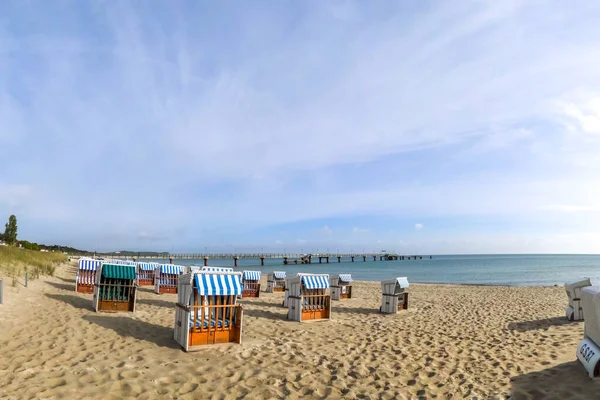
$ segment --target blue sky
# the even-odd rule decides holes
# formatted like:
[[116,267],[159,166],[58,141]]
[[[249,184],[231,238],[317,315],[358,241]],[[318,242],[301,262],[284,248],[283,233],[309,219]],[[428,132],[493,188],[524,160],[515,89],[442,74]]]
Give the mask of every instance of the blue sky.
[[585,1],[465,1],[409,1],[292,1],[214,2],[192,1],[55,1],[1,2],[0,7],[0,174],[0,215],[17,214],[21,239],[101,250],[227,251],[232,250],[293,251],[383,249],[409,253],[441,253],[600,252],[600,27],[600,3]]

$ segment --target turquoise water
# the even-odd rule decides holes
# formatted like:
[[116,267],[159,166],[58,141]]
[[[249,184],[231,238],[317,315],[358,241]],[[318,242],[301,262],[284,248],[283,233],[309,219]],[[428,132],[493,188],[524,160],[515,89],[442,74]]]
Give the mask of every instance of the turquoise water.
[[[238,270],[248,269],[266,271],[282,270],[290,274],[299,272],[336,274],[341,273],[351,273],[355,280],[379,281],[405,275],[412,282],[479,284],[529,286],[564,284],[567,281],[584,276],[591,278],[593,284],[600,283],[600,255],[481,255],[449,256],[435,256],[431,259],[425,257],[421,260],[385,261],[371,261],[363,262],[361,258],[357,258],[354,263],[344,259],[340,264],[336,259],[330,259],[330,263],[315,263],[307,265],[283,265],[283,259],[265,259],[265,266],[260,267],[260,260],[242,259],[238,262]],[[233,259],[216,259],[208,261],[211,266],[234,266]],[[176,259],[172,262],[181,265],[203,265],[203,260]],[[168,262],[168,260],[148,260],[159,262]]]

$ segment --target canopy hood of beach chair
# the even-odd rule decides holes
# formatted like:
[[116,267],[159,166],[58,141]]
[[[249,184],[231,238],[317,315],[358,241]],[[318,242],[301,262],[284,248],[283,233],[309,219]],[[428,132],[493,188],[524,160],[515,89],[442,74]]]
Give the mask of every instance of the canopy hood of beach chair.
[[102,269],[102,275],[107,278],[112,279],[123,279],[134,280],[136,273],[134,266],[121,265],[111,264],[103,264]]
[[195,283],[199,294],[211,296],[218,295],[242,295],[241,273],[198,273],[194,274]]

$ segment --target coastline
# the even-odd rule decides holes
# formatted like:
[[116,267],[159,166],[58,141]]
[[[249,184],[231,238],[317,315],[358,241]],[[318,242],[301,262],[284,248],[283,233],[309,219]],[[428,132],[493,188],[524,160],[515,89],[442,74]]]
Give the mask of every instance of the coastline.
[[56,278],[43,278],[30,283],[30,288],[6,291],[5,298],[12,297],[1,310],[11,316],[11,325],[0,324],[0,345],[4,349],[0,362],[0,386],[7,397],[154,398],[158,397],[197,398],[247,397],[252,398],[395,398],[406,399],[423,397],[536,398],[559,394],[595,396],[599,388],[598,383],[591,381],[576,360],[575,350],[583,335],[583,322],[567,322],[563,314],[567,301],[564,288],[451,284],[411,283],[408,309],[396,315],[380,315],[381,292],[379,282],[354,281],[353,299],[332,302],[332,321],[303,324],[286,320],[281,293],[262,293],[259,299],[242,299],[245,317],[242,344],[210,347],[194,353],[184,353],[172,338],[176,295],[156,295],[148,288],[141,288],[135,313],[104,314],[91,311],[91,296],[74,293],[74,265],[59,267]]

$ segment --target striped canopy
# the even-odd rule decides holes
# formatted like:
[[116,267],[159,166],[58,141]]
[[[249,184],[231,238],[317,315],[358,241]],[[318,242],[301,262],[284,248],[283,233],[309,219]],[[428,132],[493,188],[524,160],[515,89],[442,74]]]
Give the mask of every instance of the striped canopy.
[[154,271],[159,264],[157,263],[152,263],[136,262],[138,263],[134,263],[141,269],[139,270],[150,271]]
[[204,266],[203,268],[202,266],[202,271],[213,272],[233,272],[233,268],[223,267],[216,267]]
[[88,270],[95,271],[102,262],[101,260],[85,259],[80,259],[79,262],[79,269],[82,270]]
[[259,271],[243,271],[243,278],[245,281],[248,280],[252,280],[252,281],[256,280],[260,280],[261,276],[261,272]]
[[209,296],[216,295],[241,295],[242,291],[241,279],[241,273],[231,274],[207,273],[198,273],[194,275],[195,282],[199,295],[205,295]]
[[342,282],[352,282],[352,279],[351,274],[339,274],[339,280]]
[[277,279],[285,279],[286,277],[286,272],[284,271],[273,271],[274,278]]
[[175,275],[183,273],[184,267],[182,266],[170,264],[161,264],[160,267],[160,273],[163,274],[171,274]]
[[107,278],[115,279],[119,279],[134,280],[136,277],[136,272],[134,266],[114,264],[110,263],[103,263],[102,268],[102,275]]
[[305,288],[310,289],[325,289],[329,288],[329,284],[328,275],[302,275],[302,282]]

